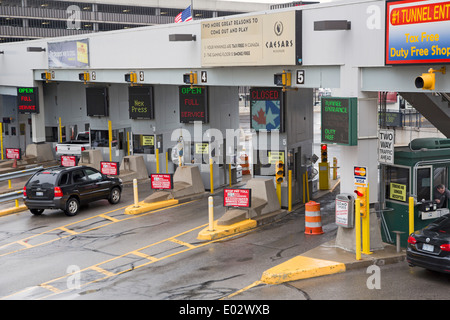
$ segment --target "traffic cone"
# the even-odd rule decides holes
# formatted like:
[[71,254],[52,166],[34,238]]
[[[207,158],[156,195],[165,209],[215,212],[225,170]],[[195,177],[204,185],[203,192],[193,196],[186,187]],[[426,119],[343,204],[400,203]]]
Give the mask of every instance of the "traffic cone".
[[245,162],[242,165],[241,163],[242,171],[242,175],[250,175],[250,171],[248,159],[248,155],[246,154],[245,154],[240,157],[240,159]]
[[305,234],[316,235],[323,234],[320,209],[320,204],[314,201],[309,201],[309,202],[305,204]]
[[12,168],[17,168],[17,158],[15,158],[13,163]]

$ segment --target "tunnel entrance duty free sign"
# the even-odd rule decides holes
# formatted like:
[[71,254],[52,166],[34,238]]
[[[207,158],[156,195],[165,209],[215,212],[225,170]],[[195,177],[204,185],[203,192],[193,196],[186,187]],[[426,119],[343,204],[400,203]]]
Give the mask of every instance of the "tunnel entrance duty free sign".
[[394,141],[395,135],[394,130],[380,130],[379,132],[378,147],[378,160],[380,163],[387,164],[394,164]]
[[419,64],[450,63],[450,2],[441,0],[429,0],[427,1],[386,1],[386,26],[385,65],[406,64]]

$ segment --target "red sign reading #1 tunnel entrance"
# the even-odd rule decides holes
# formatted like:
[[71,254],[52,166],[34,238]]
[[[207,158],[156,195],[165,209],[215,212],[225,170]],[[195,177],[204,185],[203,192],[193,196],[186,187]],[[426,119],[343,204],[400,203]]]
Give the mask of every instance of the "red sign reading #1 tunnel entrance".
[[404,64],[417,64],[446,63],[450,63],[450,1],[437,0],[419,1],[406,1],[386,1],[386,29],[385,62],[386,65]]

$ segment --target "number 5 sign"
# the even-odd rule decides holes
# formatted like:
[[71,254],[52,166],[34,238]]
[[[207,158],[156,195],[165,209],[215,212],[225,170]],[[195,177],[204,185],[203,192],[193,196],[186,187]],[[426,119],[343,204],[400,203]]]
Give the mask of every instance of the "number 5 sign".
[[305,78],[305,70],[298,70],[296,71],[297,75],[296,80],[296,84],[304,84]]

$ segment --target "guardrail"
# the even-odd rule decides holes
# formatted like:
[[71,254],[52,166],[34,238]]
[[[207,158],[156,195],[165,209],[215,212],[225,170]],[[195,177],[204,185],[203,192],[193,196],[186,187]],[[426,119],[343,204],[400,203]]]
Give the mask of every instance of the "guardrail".
[[[18,171],[11,172],[3,174],[0,175],[0,182],[5,181],[9,181],[9,186],[10,184],[10,180],[27,176],[31,176],[32,175],[38,171],[44,168],[43,166],[39,166],[39,167],[32,168]],[[16,202],[15,206],[18,207],[18,199],[22,198],[23,196],[23,190],[16,190],[18,191],[13,191],[8,193],[0,194],[0,203],[15,200]]]

